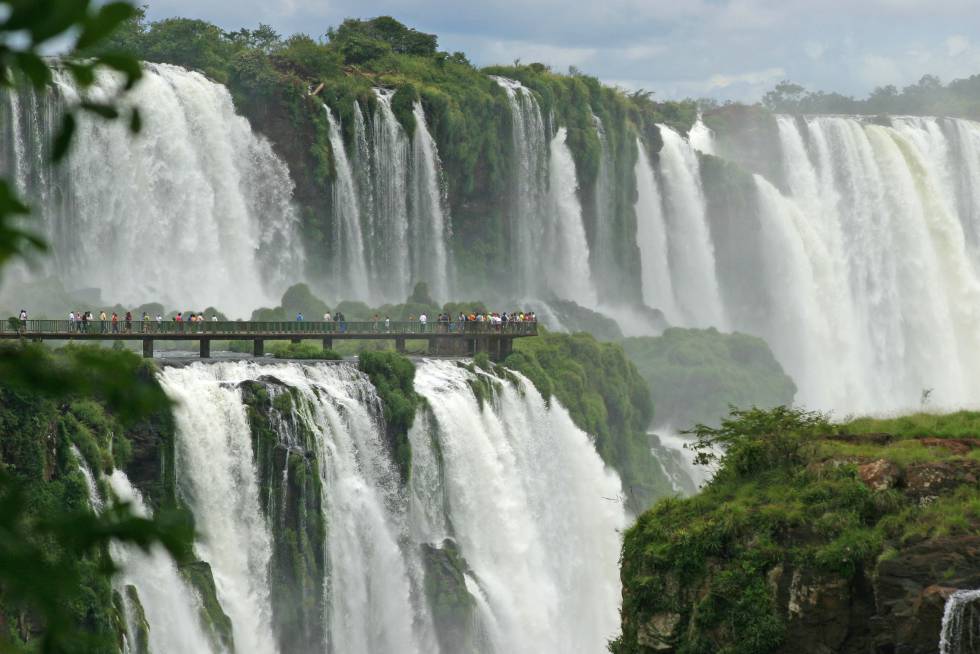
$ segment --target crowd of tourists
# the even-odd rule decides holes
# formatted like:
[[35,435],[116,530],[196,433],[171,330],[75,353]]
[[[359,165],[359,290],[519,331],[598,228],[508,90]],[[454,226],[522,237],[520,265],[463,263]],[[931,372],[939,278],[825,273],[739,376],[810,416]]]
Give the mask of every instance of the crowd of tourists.
[[[427,332],[431,331],[447,333],[466,331],[468,324],[488,325],[499,328],[512,323],[537,323],[536,313],[529,311],[495,312],[472,311],[470,313],[460,312],[454,318],[449,312],[441,312],[432,320],[425,311],[418,315],[410,314],[407,321],[418,326],[412,331]],[[129,310],[122,316],[117,312],[108,313],[103,309],[97,318],[89,311],[73,311],[68,312],[68,331],[72,333],[88,333],[95,328],[101,333],[133,333],[134,316]],[[215,314],[208,318],[202,313],[178,312],[169,319],[177,326],[176,331],[188,330],[197,332],[196,326],[206,321],[217,322],[220,318]],[[143,311],[138,327],[140,333],[161,332],[164,319],[159,313],[153,316]],[[323,322],[336,325],[336,331],[343,333],[349,328],[346,316],[340,311],[333,313],[326,311],[323,316]],[[392,319],[387,315],[382,318],[377,312],[370,321],[374,331],[391,331]],[[22,308],[19,315],[22,331],[27,329],[28,313]],[[298,311],[295,321],[304,322],[304,314]]]

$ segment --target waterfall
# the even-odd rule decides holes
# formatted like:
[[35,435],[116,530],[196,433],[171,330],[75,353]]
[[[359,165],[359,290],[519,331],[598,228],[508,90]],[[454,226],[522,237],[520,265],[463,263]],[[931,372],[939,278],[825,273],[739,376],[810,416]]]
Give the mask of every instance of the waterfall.
[[519,277],[516,281],[517,291],[523,293],[533,293],[539,290],[538,277],[541,270],[539,256],[543,239],[544,229],[541,223],[542,206],[545,196],[548,177],[548,140],[540,108],[532,92],[518,82],[504,78],[492,77],[507,93],[512,115],[513,185],[510,240],[514,262],[512,268]]
[[[324,652],[359,654],[472,651],[486,653],[558,651],[601,651],[618,630],[620,532],[626,525],[619,478],[604,466],[588,436],[574,426],[566,410],[553,401],[549,404],[525,378],[503,379],[447,361],[418,362],[415,389],[427,400],[408,435],[412,450],[409,482],[402,482],[382,418],[382,403],[368,379],[351,364],[260,364],[242,361],[165,368],[159,380],[176,402],[177,484],[182,498],[194,513],[200,537],[195,550],[213,568],[220,604],[231,618],[238,651],[277,651],[269,624],[283,607],[268,607],[269,543],[284,535],[271,532],[258,501],[248,411],[242,385],[281,389],[288,402],[274,401],[268,425],[283,446],[296,447],[296,429],[312,434],[313,449],[305,455],[318,463],[326,534],[323,552],[327,574],[323,589]],[[147,603],[150,632],[159,636],[161,618]],[[490,389],[491,399],[479,402],[473,390],[476,383]],[[169,642],[153,651],[176,650]]]
[[369,232],[370,255],[369,260],[374,286],[374,292],[387,302],[403,302],[410,290],[411,270],[410,265],[408,199],[409,140],[391,108],[393,92],[376,88],[377,108],[372,120],[370,157],[372,190],[374,199]]
[[[734,138],[712,133],[699,120],[687,139],[661,125],[663,144],[656,169],[648,173],[642,150],[636,167],[638,232],[645,302],[663,309],[673,324],[696,326],[722,326],[764,336],[800,389],[797,400],[808,407],[841,412],[903,410],[916,407],[926,388],[942,407],[975,405],[980,385],[970,372],[980,365],[980,266],[976,207],[980,206],[980,126],[967,120],[895,116],[886,123],[845,116],[776,116],[765,156],[745,146],[747,135]],[[721,140],[734,162],[698,158],[697,152],[717,152]]]
[[637,189],[637,197],[635,208],[637,219],[637,242],[641,257],[642,285],[644,302],[648,305],[660,309],[669,323],[678,324],[682,319],[676,303],[670,269],[669,246],[661,193],[645,147],[637,138],[637,148],[638,154],[635,170]]
[[939,654],[967,654],[971,652],[975,652],[980,644],[980,616],[977,611],[977,603],[980,599],[980,590],[958,590],[951,594],[946,602],[942,619],[939,646]]
[[[217,306],[234,315],[244,315],[275,297],[299,276],[302,259],[289,174],[266,140],[255,135],[245,119],[235,114],[229,91],[196,73],[164,64],[146,64],[144,76],[127,101],[140,105],[143,118],[143,131],[134,139],[123,124],[90,118],[81,120],[67,164],[50,171],[44,154],[54,136],[62,106],[78,101],[78,92],[67,75],[58,74],[56,88],[39,96],[27,91],[6,92],[8,111],[0,128],[13,146],[4,150],[0,170],[13,176],[37,211],[39,226],[54,251],[40,274],[57,276],[69,290],[85,287],[100,288],[105,302],[136,304],[155,301],[171,305]],[[102,73],[87,94],[95,102],[111,97],[120,81],[116,75]]]
[[661,124],[659,128],[663,139],[663,147],[660,153],[660,162],[668,213],[670,268],[672,272],[677,302],[685,318],[684,324],[711,325],[724,329],[726,324],[715,268],[714,250],[707,222],[705,198],[703,192],[697,155],[688,142],[672,129]]
[[614,223],[616,219],[615,195],[616,185],[613,175],[615,171],[607,135],[601,119],[593,113],[592,118],[600,144],[599,164],[595,188],[595,220],[593,236],[593,260],[592,265],[598,279],[613,279],[617,267]]
[[702,487],[710,481],[714,473],[714,466],[698,465],[695,461],[695,452],[690,448],[693,438],[679,434],[669,427],[665,426],[656,433],[649,433],[652,443],[651,452],[667,478],[675,492],[685,496],[696,494]]
[[704,154],[715,155],[714,136],[712,131],[704,124],[701,114],[699,113],[695,122],[691,127],[688,133],[688,139],[692,148]]
[[[183,651],[208,653],[220,651],[202,630],[199,614],[202,600],[182,578],[170,556],[159,546],[155,546],[147,553],[134,546],[114,544],[110,549],[113,560],[122,569],[116,582],[117,588],[132,585],[136,590],[149,627],[149,643],[151,652]],[[144,517],[149,514],[142,497],[121,471],[117,470],[109,477],[110,486],[119,500],[130,504],[131,509],[136,515]],[[133,642],[136,627],[127,621],[128,638]],[[250,651],[246,645],[242,651]],[[123,591],[124,601],[127,596]]]
[[329,137],[334,160],[335,178],[333,185],[332,201],[333,221],[337,235],[333,269],[337,291],[343,290],[352,293],[354,298],[367,298],[369,282],[365,257],[365,246],[362,234],[360,204],[351,166],[348,160],[339,124],[328,107],[324,104],[329,126]]
[[550,156],[547,222],[544,234],[543,249],[533,254],[533,259],[538,265],[539,274],[545,275],[545,287],[559,297],[573,300],[584,306],[595,306],[597,299],[591,276],[589,262],[589,250],[582,218],[582,212],[577,193],[578,187],[573,159],[566,143],[567,130],[563,127],[558,129],[550,144]]
[[269,566],[272,550],[271,533],[260,508],[259,491],[246,412],[238,389],[222,383],[222,366],[195,366],[184,368],[167,367],[159,376],[163,388],[176,403],[174,411],[177,425],[176,458],[178,491],[195,515],[200,537],[195,547],[200,558],[211,565],[219,600],[232,621],[237,649],[258,654],[276,651],[271,624],[272,616],[269,582]]
[[412,190],[412,247],[410,252],[413,262],[413,281],[423,281],[428,283],[431,294],[437,300],[448,301],[450,297],[450,252],[448,241],[451,235],[451,227],[447,218],[447,202],[444,196],[441,165],[435,142],[429,132],[421,103],[416,101],[413,106],[416,127],[412,143],[413,159],[411,170],[413,179]]
[[[110,546],[110,554],[119,571],[113,579],[113,586],[123,600],[126,626],[126,645],[130,648],[138,639],[139,626],[135,621],[128,587],[134,588],[148,623],[152,623],[149,633],[149,646],[151,651],[160,652],[175,650],[208,653],[216,651],[215,647],[202,630],[198,616],[201,600],[186,584],[169,554],[159,545],[153,545],[147,553],[135,545],[113,542]],[[114,496],[110,501],[127,502],[133,514],[139,517],[148,517],[150,513],[139,491],[134,488],[124,473],[118,469],[105,478]],[[108,501],[101,494],[94,476],[78,450],[72,445],[72,452],[85,479],[91,505],[94,512],[101,512]]]
[[[543,399],[525,379],[523,392],[510,383],[490,378],[491,383],[501,384],[495,399],[480,407],[470,389],[473,374],[450,362],[426,362],[417,372],[416,387],[428,401],[439,429],[435,432],[443,464],[443,480],[453,534],[485,601],[479,611],[498,652],[602,651],[608,639],[616,633],[619,586],[615,571],[618,559],[616,530],[625,526],[623,507],[615,499],[621,491],[620,481],[604,467],[586,434],[576,428],[563,407],[548,408]],[[412,448],[424,449],[427,435],[414,431]]]

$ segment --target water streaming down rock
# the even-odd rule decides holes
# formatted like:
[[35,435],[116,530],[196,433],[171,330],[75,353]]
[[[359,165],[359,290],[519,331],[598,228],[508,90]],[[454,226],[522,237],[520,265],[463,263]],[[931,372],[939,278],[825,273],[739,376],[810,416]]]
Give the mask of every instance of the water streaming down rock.
[[370,177],[374,211],[369,216],[369,263],[373,285],[373,295],[385,301],[399,302],[404,300],[410,290],[411,266],[409,243],[408,185],[409,181],[409,140],[391,108],[392,91],[376,89],[377,107],[371,122],[370,161]]
[[613,279],[617,267],[614,222],[616,218],[616,209],[614,199],[616,188],[616,181],[613,177],[615,171],[606,130],[601,119],[593,113],[592,117],[600,145],[600,154],[594,194],[595,216],[591,252],[591,267],[598,279]]
[[[266,651],[271,637],[262,576],[271,574],[262,561],[270,533],[252,489],[255,477],[249,441],[257,437],[245,414],[258,408],[244,397],[244,387],[263,387],[289,401],[272,400],[277,417],[267,423],[281,443],[296,448],[296,426],[313,434],[313,449],[304,455],[319,466],[324,521],[327,526],[323,551],[327,573],[323,589],[324,652],[363,654],[406,652],[482,652],[601,651],[617,629],[619,532],[626,524],[619,479],[605,468],[587,435],[576,428],[563,407],[547,404],[528,381],[511,381],[464,369],[454,362],[419,362],[415,387],[427,400],[408,436],[413,450],[410,482],[402,484],[383,422],[381,402],[367,378],[349,363],[325,364],[226,362],[166,369],[159,375],[169,394],[180,402],[177,412],[177,483],[202,533],[197,552],[213,567],[220,603],[232,619],[238,651]],[[485,384],[492,399],[480,402],[472,385]],[[223,550],[233,544],[240,550],[237,564]],[[236,480],[236,492],[229,497],[226,480]],[[285,609],[272,606],[272,622]],[[201,473],[209,470],[206,497]],[[224,516],[211,509],[224,504]],[[242,616],[243,605],[255,612]]]
[[670,324],[681,324],[682,317],[676,304],[670,267],[669,245],[661,192],[652,166],[643,143],[637,140],[638,155],[635,170],[637,185],[637,197],[635,208],[637,219],[637,243],[640,250],[643,298],[646,304],[660,309]]
[[[668,281],[676,299],[675,325],[727,326],[764,336],[801,389],[797,399],[809,407],[847,411],[907,409],[917,405],[924,389],[933,389],[932,397],[945,406],[974,404],[980,385],[968,372],[980,364],[980,341],[974,327],[980,317],[980,282],[975,244],[978,184],[968,171],[980,171],[977,124],[962,120],[894,117],[886,125],[845,116],[777,117],[768,159],[779,163],[775,171],[759,163],[758,152],[744,152],[697,123],[687,142],[671,129],[661,126],[664,144],[653,176],[638,165],[638,240],[644,265],[644,290],[647,302],[671,314]],[[695,150],[727,156],[756,175],[745,175],[727,164],[710,166],[712,178],[703,178],[707,160],[699,162]],[[662,193],[667,248],[661,246],[656,233],[655,187]],[[723,284],[713,271],[716,258],[725,261]],[[667,277],[657,263],[667,252]]]
[[[40,275],[56,275],[70,288],[99,287],[105,299],[135,304],[157,300],[169,304],[217,305],[234,315],[243,315],[281,293],[299,275],[302,257],[291,200],[292,186],[286,166],[275,156],[268,141],[255,135],[244,118],[236,116],[229,91],[199,74],[164,64],[146,64],[144,76],[129,99],[142,109],[143,129],[138,138],[132,138],[125,125],[89,118],[80,121],[73,149],[65,166],[53,170],[45,154],[56,130],[63,104],[76,102],[79,94],[66,75],[57,75],[57,89],[38,95],[25,91],[4,93],[3,141],[14,145],[3,149],[0,172],[12,175],[36,208],[43,233],[55,254],[46,261]],[[111,96],[120,80],[104,72],[87,95],[96,102]]]
[[550,144],[548,201],[544,215],[545,222],[542,249],[533,254],[533,259],[539,266],[538,275],[544,275],[544,288],[560,298],[572,299],[584,306],[595,306],[598,300],[591,276],[589,247],[584,227],[574,163],[566,142],[567,130],[563,127],[558,129]]
[[980,647],[980,590],[960,590],[953,593],[947,598],[942,619],[939,643],[939,654],[967,654],[978,651]]
[[223,382],[225,366],[196,366],[184,368],[168,367],[158,376],[163,388],[176,403],[174,411],[177,425],[176,460],[178,490],[196,517],[199,537],[195,547],[199,557],[211,565],[219,601],[231,620],[238,650],[263,654],[277,651],[272,626],[272,608],[270,600],[269,569],[272,552],[272,537],[259,503],[259,491],[249,425],[239,389]]
[[705,200],[697,156],[689,143],[670,127],[659,125],[664,145],[660,153],[660,167],[667,210],[667,220],[670,246],[668,250],[677,304],[685,317],[683,324],[710,325],[723,329],[727,326],[716,274],[714,250],[707,222]]
[[513,189],[509,239],[515,264],[512,268],[519,272],[515,290],[520,294],[533,294],[541,290],[536,281],[540,266],[538,259],[544,231],[541,221],[542,209],[548,182],[548,139],[543,118],[538,103],[532,92],[518,82],[506,78],[493,76],[494,80],[507,92],[512,115],[513,179]]
[[332,255],[334,259],[332,268],[334,272],[335,293],[351,293],[353,298],[369,298],[369,281],[365,255],[365,245],[362,233],[361,218],[361,205],[351,166],[344,145],[339,123],[334,117],[330,108],[324,105],[329,125],[329,135],[331,147],[334,156],[335,178],[333,185],[331,202],[333,214],[333,221],[337,234],[335,250]]
[[411,170],[412,246],[413,280],[426,282],[435,300],[446,301],[450,299],[451,261],[451,249],[449,243],[451,232],[443,183],[441,166],[435,142],[429,132],[421,103],[416,101],[412,107],[416,125],[412,143],[413,159]]
[[713,133],[704,123],[700,112],[695,122],[691,127],[688,134],[688,139],[692,148],[705,154],[716,155],[713,139]]
[[[148,631],[148,647],[153,652],[182,651],[208,653],[221,651],[202,630],[199,615],[201,600],[180,575],[174,562],[162,546],[155,545],[147,553],[134,545],[114,542],[110,546],[110,553],[119,570],[113,580],[113,586],[122,600],[126,627],[124,651],[138,652],[136,645],[144,636],[140,633],[146,626],[139,623],[139,611],[152,626]],[[112,499],[103,497],[95,478],[79,451],[72,445],[72,451],[86,482],[93,511],[101,512],[108,502],[118,501],[128,503],[132,512],[138,517],[148,517],[150,513],[142,497],[122,471],[117,469],[105,479],[112,494]],[[139,609],[132,605],[139,602]]]
[[[423,451],[437,442],[447,517],[445,531],[434,531],[429,538],[434,542],[451,535],[470,571],[467,585],[476,584],[480,620],[496,652],[602,651],[608,638],[616,632],[619,585],[615,572],[618,555],[617,530],[625,526],[620,481],[604,467],[587,436],[575,427],[566,411],[557,405],[550,409],[529,382],[523,381],[523,391],[510,382],[464,370],[452,362],[427,362],[418,369],[415,386],[428,400],[437,428],[425,434],[420,428],[411,432],[413,451]],[[494,400],[480,405],[469,387],[477,374],[495,387]]]

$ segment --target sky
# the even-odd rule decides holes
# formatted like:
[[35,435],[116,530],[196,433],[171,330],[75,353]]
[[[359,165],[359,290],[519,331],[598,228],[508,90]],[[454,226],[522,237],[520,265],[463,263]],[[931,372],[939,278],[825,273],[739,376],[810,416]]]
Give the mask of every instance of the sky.
[[587,2],[538,0],[148,0],[150,20],[176,16],[200,18],[230,30],[266,23],[284,35],[302,32],[317,38],[344,19],[390,15],[418,30],[437,34],[442,51],[463,51],[475,65],[542,62],[561,72],[573,66],[606,82],[629,89],[646,89],[662,99],[703,98],[755,101],[784,78],[814,90],[836,91],[862,98],[876,86],[912,84],[926,74],[938,75],[943,82],[980,73],[980,1],[971,0],[602,0]]

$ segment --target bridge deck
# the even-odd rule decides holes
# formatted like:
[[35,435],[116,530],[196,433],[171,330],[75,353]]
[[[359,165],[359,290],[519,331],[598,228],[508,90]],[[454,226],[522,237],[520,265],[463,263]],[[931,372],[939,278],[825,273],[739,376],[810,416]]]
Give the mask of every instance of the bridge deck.
[[428,339],[430,352],[443,349],[464,355],[486,350],[493,358],[504,358],[512,349],[512,339],[537,335],[537,322],[511,322],[499,324],[475,321],[442,323],[438,322],[392,321],[386,326],[385,321],[351,322],[285,321],[279,322],[225,321],[180,322],[168,321],[138,321],[113,323],[106,321],[71,322],[66,320],[29,320],[24,324],[17,320],[0,323],[0,339],[59,340],[142,340],[144,356],[151,357],[155,340],[182,341],[200,341],[201,357],[210,357],[210,341],[215,340],[254,340],[256,356],[263,354],[265,340],[290,340],[295,342],[312,339],[321,339],[325,348],[332,347],[332,340],[395,340],[397,349],[404,351],[405,340]]

